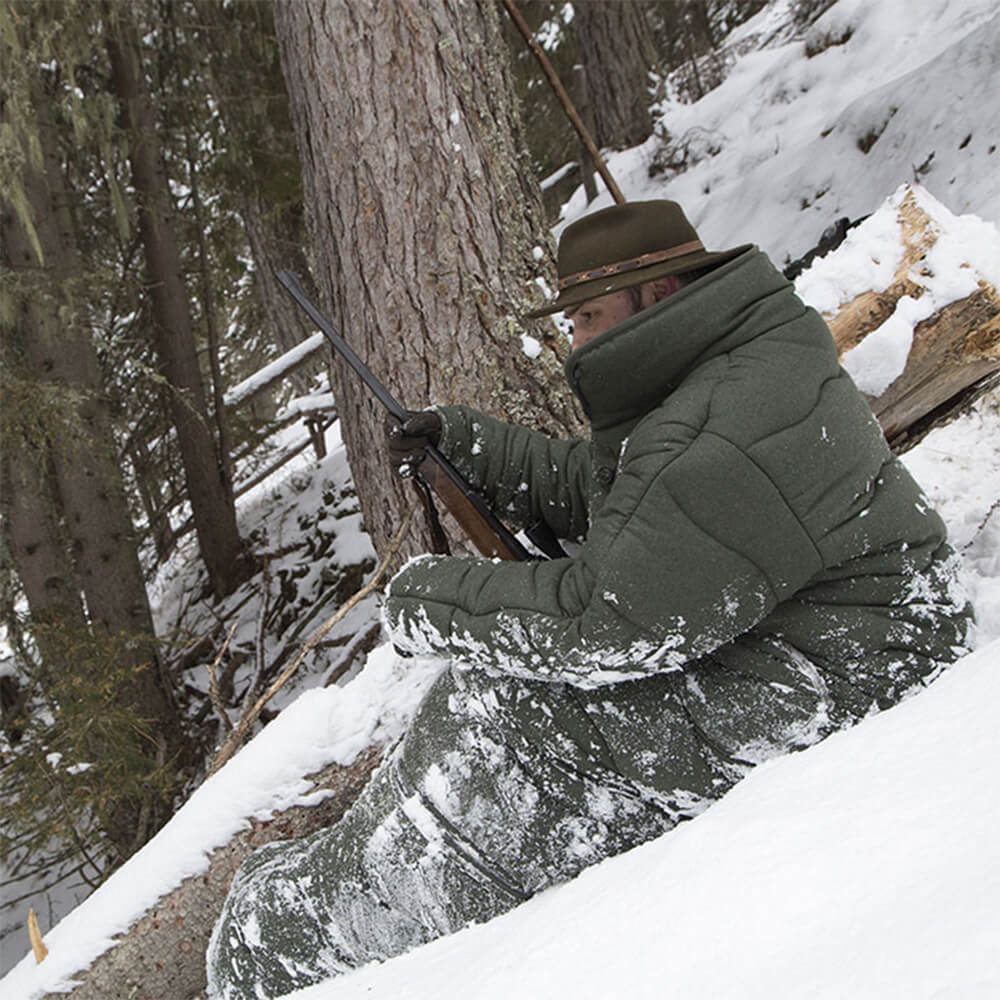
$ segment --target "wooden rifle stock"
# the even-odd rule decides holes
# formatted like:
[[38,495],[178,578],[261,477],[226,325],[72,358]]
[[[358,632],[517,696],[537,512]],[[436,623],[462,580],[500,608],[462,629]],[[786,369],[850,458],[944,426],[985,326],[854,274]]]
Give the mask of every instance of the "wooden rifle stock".
[[417,474],[423,479],[452,515],[479,552],[486,557],[517,561],[532,558],[513,534],[494,517],[481,496],[471,490],[451,464],[434,449],[428,448],[428,454],[417,469]]
[[[480,553],[487,557],[518,561],[532,559],[531,555],[514,535],[491,511],[485,499],[472,488],[448,460],[435,447],[427,446],[425,457],[417,470],[416,477],[425,482],[455,518]],[[397,402],[308,298],[297,276],[292,271],[282,270],[277,273],[278,280],[324,334],[336,352],[346,361],[393,417],[403,422],[410,413]]]

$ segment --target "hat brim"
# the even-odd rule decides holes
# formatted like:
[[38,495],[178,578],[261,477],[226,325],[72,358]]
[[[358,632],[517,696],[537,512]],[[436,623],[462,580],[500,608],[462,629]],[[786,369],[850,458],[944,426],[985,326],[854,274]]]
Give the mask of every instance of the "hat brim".
[[751,249],[751,243],[725,251],[700,251],[660,263],[581,283],[564,290],[553,300],[544,306],[524,314],[525,319],[539,318],[556,313],[589,300],[666,276],[718,266]]

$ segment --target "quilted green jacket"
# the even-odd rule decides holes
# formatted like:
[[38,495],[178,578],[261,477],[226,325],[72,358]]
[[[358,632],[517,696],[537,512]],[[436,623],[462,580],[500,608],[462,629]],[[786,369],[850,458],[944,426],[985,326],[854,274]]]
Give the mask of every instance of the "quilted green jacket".
[[570,558],[514,564],[477,558],[426,556],[410,562],[391,582],[384,613],[395,645],[510,674],[591,687],[707,663],[778,680],[782,661],[815,666],[842,711],[852,716],[893,703],[962,653],[970,613],[955,581],[955,564],[943,523],[900,462],[890,453],[870,409],[841,367],[828,329],[759,250],[753,249],[571,353],[565,371],[592,424],[592,441],[557,441],[463,407],[443,407],[442,450],[511,523],[525,527],[542,517],[562,538],[579,542]]

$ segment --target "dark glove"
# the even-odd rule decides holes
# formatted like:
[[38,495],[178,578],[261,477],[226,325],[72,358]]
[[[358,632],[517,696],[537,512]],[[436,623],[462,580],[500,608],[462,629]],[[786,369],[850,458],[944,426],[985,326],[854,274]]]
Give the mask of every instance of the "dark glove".
[[402,476],[410,476],[422,460],[425,448],[429,445],[436,446],[441,438],[442,424],[440,416],[434,410],[426,410],[409,413],[403,423],[392,417],[387,419],[385,426],[390,462]]

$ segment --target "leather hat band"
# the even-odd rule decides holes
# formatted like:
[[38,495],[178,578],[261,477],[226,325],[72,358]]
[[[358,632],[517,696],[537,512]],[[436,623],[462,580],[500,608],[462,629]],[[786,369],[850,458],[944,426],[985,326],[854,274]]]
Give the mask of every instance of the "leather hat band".
[[573,287],[587,281],[596,280],[641,268],[699,251],[704,251],[704,246],[700,240],[694,240],[666,250],[648,253],[635,258],[576,273],[559,279],[558,287],[560,291]]

